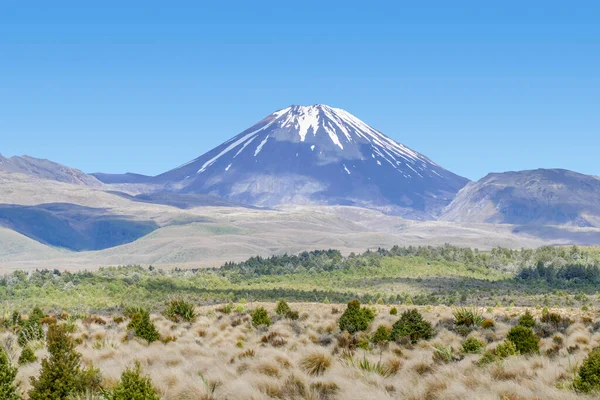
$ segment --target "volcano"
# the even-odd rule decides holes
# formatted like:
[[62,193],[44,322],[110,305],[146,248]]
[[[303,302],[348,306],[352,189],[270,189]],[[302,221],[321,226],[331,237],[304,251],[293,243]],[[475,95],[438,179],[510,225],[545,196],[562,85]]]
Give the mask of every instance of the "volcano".
[[318,104],[311,106],[293,105],[275,112],[241,133],[199,157],[177,168],[157,176],[152,180],[163,185],[168,190],[186,193],[209,194],[240,203],[269,207],[287,204],[351,205],[376,209],[414,219],[433,219],[449,204],[460,189],[469,181],[441,167],[423,155],[393,140],[343,109]]

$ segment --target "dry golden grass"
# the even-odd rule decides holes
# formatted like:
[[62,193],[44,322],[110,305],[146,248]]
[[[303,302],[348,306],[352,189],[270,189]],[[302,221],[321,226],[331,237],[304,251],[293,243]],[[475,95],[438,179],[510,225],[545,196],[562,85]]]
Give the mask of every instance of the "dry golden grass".
[[[332,314],[332,305],[316,304],[290,304],[304,316],[304,320],[294,321],[275,317],[274,304],[261,304],[249,307],[264,306],[271,314],[274,323],[268,328],[255,329],[246,314],[217,312],[217,306],[197,308],[198,319],[193,323],[173,323],[160,315],[153,315],[152,319],[164,340],[149,345],[136,339],[127,339],[126,321],[115,322],[111,316],[100,316],[77,322],[74,336],[80,340],[78,348],[86,365],[93,365],[101,370],[106,389],[116,385],[122,371],[136,360],[140,360],[144,373],[149,375],[162,398],[167,400],[192,399],[443,399],[569,399],[585,398],[569,389],[574,373],[589,351],[600,344],[600,334],[587,319],[598,321],[599,315],[593,312],[582,313],[569,310],[552,310],[568,316],[575,322],[563,332],[553,333],[540,340],[540,356],[512,356],[501,361],[481,366],[476,363],[482,355],[475,354],[461,355],[459,350],[464,338],[447,327],[453,311],[450,307],[417,307],[426,319],[436,326],[437,334],[432,340],[411,345],[374,346],[372,350],[341,348],[340,342],[349,348],[348,338],[341,337],[337,323],[340,313]],[[488,351],[501,343],[524,309],[495,308],[483,312],[484,317],[494,321],[495,327],[491,329],[477,329],[469,334],[483,341]],[[42,344],[35,349],[38,361],[20,368],[18,378],[24,391],[29,388],[29,377],[38,375],[41,359],[48,354]],[[391,326],[400,316],[389,315],[389,306],[375,306],[377,314],[366,337],[382,324]],[[0,341],[14,362],[19,357],[19,348],[12,333],[4,332]],[[456,353],[454,359],[447,362],[435,362],[433,345],[452,347]],[[539,321],[540,310],[531,310]],[[409,307],[399,307],[399,315]],[[348,362],[349,351],[355,362]],[[345,305],[334,305],[342,311]],[[364,365],[382,367],[370,369]]]

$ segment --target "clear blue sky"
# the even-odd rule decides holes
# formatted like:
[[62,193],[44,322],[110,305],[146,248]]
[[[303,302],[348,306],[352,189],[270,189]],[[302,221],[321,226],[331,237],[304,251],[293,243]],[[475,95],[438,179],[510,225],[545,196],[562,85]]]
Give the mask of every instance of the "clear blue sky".
[[600,175],[600,6],[595,2],[510,1],[498,2],[362,2],[356,5],[349,1],[210,2],[93,2],[4,2],[0,3],[0,153],[6,156],[26,154],[51,159],[86,171],[160,173],[197,157],[271,113],[289,105],[322,103],[345,109],[396,140],[424,154],[454,172],[475,180],[489,172],[544,167],[559,167]]

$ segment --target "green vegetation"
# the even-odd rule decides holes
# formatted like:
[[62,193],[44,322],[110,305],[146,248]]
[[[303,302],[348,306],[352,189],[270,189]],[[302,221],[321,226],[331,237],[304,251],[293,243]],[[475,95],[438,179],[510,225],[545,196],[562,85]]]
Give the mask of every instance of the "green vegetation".
[[254,327],[257,327],[262,325],[267,326],[267,327],[271,325],[271,320],[267,311],[264,307],[257,307],[256,309],[252,311],[252,323]]
[[573,383],[575,390],[579,392],[587,393],[600,390],[600,347],[597,347],[591,351],[579,369],[578,374]]
[[371,341],[376,344],[381,345],[386,343],[390,340],[392,331],[391,327],[384,325],[380,325],[376,330],[372,336]]
[[24,365],[37,361],[37,358],[33,350],[28,346],[22,350],[18,361],[19,365]]
[[513,343],[519,353],[524,355],[535,354],[539,354],[539,340],[531,329],[520,325],[516,325],[509,332],[507,336],[507,340]]
[[422,316],[417,309],[412,309],[404,312],[396,323],[393,324],[391,336],[392,340],[397,341],[402,338],[408,338],[412,344],[417,343],[420,339],[427,340],[431,338],[435,333],[435,332],[430,322],[424,320]]
[[465,308],[461,308],[454,311],[453,315],[455,319],[455,326],[476,327],[481,326],[484,320],[483,316],[480,311]]
[[160,339],[160,336],[154,324],[150,319],[150,315],[148,311],[144,309],[139,309],[131,315],[131,320],[128,325],[128,329],[134,331],[135,336],[145,340],[149,343],[153,342]]
[[17,368],[12,366],[4,349],[0,346],[0,398],[4,400],[20,400],[21,397],[18,392],[18,388],[16,382],[15,384],[15,379],[18,372]]
[[462,347],[462,352],[468,354],[476,354],[480,353],[485,346],[485,344],[481,341],[473,337],[469,337],[463,342]]
[[525,314],[520,317],[518,323],[521,326],[528,328],[533,328],[535,325],[535,320],[532,314],[531,314],[528,309]]
[[68,333],[65,325],[57,325],[55,324],[50,326],[47,334],[47,344],[50,357],[42,360],[42,367],[39,377],[31,379],[32,388],[29,392],[29,400],[55,400],[63,399],[72,394],[81,392],[83,388],[81,386],[81,378],[82,372],[80,364],[81,354],[75,350],[75,343]]
[[346,331],[352,334],[361,331],[365,331],[374,318],[374,314],[372,310],[363,306],[362,308],[359,300],[354,299],[347,304],[347,308],[341,316],[338,322],[339,327],[341,331]]
[[134,367],[126,369],[122,374],[120,381],[110,397],[111,400],[160,400],[160,398],[153,386],[150,377],[142,376],[140,363],[136,362]]

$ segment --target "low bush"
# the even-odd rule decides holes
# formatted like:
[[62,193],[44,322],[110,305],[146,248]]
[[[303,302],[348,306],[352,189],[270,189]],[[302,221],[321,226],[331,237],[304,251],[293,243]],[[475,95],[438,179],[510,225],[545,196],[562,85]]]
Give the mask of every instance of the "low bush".
[[18,360],[19,365],[24,365],[37,361],[37,358],[33,350],[28,346],[26,346],[22,351]]
[[482,321],[481,328],[484,329],[491,329],[495,328],[495,324],[494,320],[490,319],[485,319]]
[[145,340],[149,343],[153,342],[160,339],[160,335],[157,330],[154,324],[150,319],[150,316],[148,311],[144,309],[139,309],[139,311],[132,316],[132,318],[127,327],[127,329],[134,331],[135,336]]
[[468,354],[476,354],[480,353],[485,346],[485,344],[481,341],[473,337],[469,337],[463,342],[462,347],[462,352]]
[[515,344],[511,341],[509,340],[505,340],[505,341],[497,346],[494,351],[494,354],[497,358],[502,359],[515,355],[519,355],[520,353],[518,349]]
[[392,326],[391,340],[396,341],[404,337],[409,339],[413,344],[418,342],[420,339],[427,340],[433,337],[434,333],[435,333],[431,323],[423,319],[422,315],[415,308],[404,312],[396,323]]
[[573,386],[576,391],[584,393],[587,393],[600,390],[600,347],[597,347],[592,350],[582,364],[578,371],[577,376],[573,382]]
[[392,315],[397,315],[398,313],[398,311],[396,307],[392,307],[389,312],[391,316]]
[[254,327],[257,327],[261,325],[270,326],[271,324],[271,320],[267,311],[264,307],[257,307],[252,313],[252,323]]
[[389,341],[391,337],[391,331],[392,331],[391,327],[383,325],[380,325],[376,330],[372,336],[371,341],[376,344],[383,344]]
[[539,354],[539,338],[537,338],[532,330],[523,326],[517,325],[510,330],[507,336],[507,340],[513,343],[520,354],[526,355],[533,354]]
[[160,400],[160,398],[152,384],[150,378],[146,376],[142,376],[140,363],[136,362],[134,367],[126,369],[122,374],[120,382],[115,388],[112,393],[111,400]]
[[532,314],[527,310],[524,315],[523,315],[519,318],[518,325],[528,328],[533,328],[535,325],[535,320]]
[[357,332],[366,330],[374,319],[374,314],[371,309],[361,306],[359,301],[355,299],[349,302],[346,309],[339,319],[338,324],[341,330],[353,334]]
[[291,309],[285,300],[281,299],[277,304],[275,310],[276,314],[280,316],[284,316],[289,313]]

